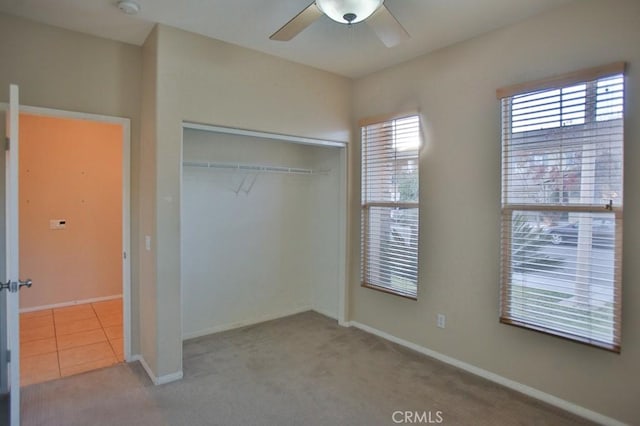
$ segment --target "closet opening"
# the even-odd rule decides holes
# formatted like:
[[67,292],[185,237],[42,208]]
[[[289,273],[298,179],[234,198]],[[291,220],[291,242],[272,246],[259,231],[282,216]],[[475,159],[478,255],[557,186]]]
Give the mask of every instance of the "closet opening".
[[346,143],[327,141],[219,127],[185,123],[183,127],[181,201],[181,256],[182,332],[183,340],[312,310],[336,319],[342,324],[345,320],[346,186]]

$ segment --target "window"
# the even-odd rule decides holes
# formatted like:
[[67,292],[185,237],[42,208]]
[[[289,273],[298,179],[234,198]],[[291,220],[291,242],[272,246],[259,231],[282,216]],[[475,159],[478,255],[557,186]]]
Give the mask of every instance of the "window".
[[621,344],[621,266],[622,252],[624,63],[617,63],[560,77],[498,90],[502,105],[502,237],[501,322],[544,332],[617,352]]
[[361,280],[363,286],[395,294],[409,298],[417,299],[418,261],[419,210],[419,163],[420,125],[419,117],[415,115],[361,126],[362,166],[362,199]]

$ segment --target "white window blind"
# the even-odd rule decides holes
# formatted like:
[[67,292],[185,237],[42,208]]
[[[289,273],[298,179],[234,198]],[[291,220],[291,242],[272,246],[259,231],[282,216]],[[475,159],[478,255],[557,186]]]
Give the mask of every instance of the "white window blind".
[[501,322],[552,334],[618,352],[621,344],[621,266],[622,256],[624,64],[618,63],[561,77],[540,82],[538,89],[535,83],[498,90],[503,112],[502,177],[502,241]]
[[418,264],[419,206],[419,165],[420,123],[418,115],[401,118],[366,125],[361,128],[362,166],[362,203],[361,278],[363,286],[411,298],[417,298]]

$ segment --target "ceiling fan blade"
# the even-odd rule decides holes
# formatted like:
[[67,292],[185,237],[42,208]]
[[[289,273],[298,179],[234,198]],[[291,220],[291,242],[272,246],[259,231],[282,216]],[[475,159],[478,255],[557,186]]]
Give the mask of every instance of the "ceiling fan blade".
[[306,8],[288,22],[282,27],[269,37],[271,40],[284,41],[289,41],[323,15],[323,13],[318,7],[314,1],[313,3]]
[[365,21],[374,31],[380,40],[388,47],[392,47],[410,38],[410,36],[406,30],[383,4],[374,14]]

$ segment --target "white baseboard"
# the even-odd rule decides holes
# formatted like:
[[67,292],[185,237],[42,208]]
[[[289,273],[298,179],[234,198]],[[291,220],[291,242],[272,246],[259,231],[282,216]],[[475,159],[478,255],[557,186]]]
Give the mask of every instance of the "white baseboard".
[[82,304],[94,303],[111,300],[115,299],[122,298],[122,294],[100,297],[81,300],[77,300],[68,302],[64,302],[55,304],[45,305],[35,307],[25,308],[19,310],[20,313],[24,313],[42,310],[49,309],[53,309],[72,306]]
[[180,380],[183,378],[183,374],[182,370],[177,372],[158,377],[154,380],[154,384],[157,385],[161,385],[169,383]]
[[181,371],[158,377],[153,373],[151,369],[142,355],[138,354],[131,357],[131,361],[139,361],[145,371],[151,380],[155,385],[161,385],[165,384],[182,379],[183,377],[183,372]]
[[544,392],[496,374],[459,360],[424,347],[361,323],[354,321],[350,321],[346,326],[353,326],[364,331],[413,350],[491,381],[504,386],[518,392],[552,405],[599,424],[614,426],[625,426],[625,424],[617,420]]
[[320,314],[335,320],[338,320],[337,314],[335,312],[331,312],[328,310],[323,309],[321,308],[313,307],[312,310]]
[[273,314],[265,315],[237,322],[224,324],[204,329],[191,332],[183,333],[182,339],[185,340],[191,339],[207,335],[251,325],[273,320],[308,311],[312,309],[310,305],[306,305],[288,310],[286,310]]

